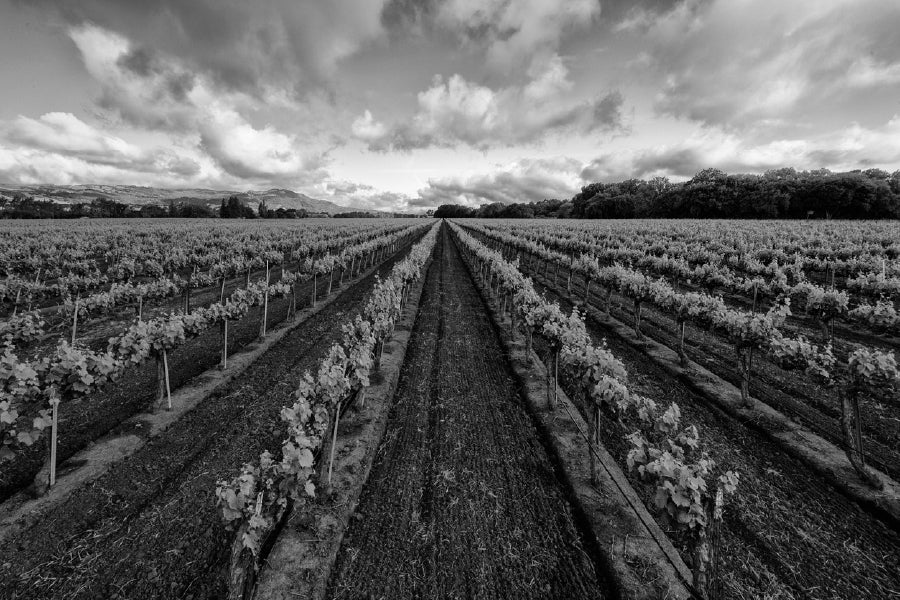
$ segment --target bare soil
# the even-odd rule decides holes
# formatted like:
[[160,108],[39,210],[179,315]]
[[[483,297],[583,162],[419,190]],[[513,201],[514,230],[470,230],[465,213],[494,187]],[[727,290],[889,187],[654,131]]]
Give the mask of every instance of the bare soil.
[[527,413],[487,310],[445,228],[438,242],[384,437],[354,519],[343,542],[327,593],[328,598],[594,598],[610,596],[593,554],[582,538],[554,468]]

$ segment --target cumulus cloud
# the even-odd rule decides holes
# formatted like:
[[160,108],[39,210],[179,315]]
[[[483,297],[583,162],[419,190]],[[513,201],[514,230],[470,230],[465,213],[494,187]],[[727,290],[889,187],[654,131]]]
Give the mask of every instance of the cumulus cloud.
[[[269,0],[258,2],[220,2],[212,0],[85,0],[76,3],[59,0],[35,0],[29,4],[52,9],[75,26],[89,21],[105,29],[118,32],[142,48],[162,49],[181,60],[192,70],[203,74],[224,89],[254,94],[273,88],[286,91],[292,97],[301,97],[312,88],[330,84],[339,63],[381,37],[384,32],[381,23],[382,2],[378,0]],[[136,54],[131,64],[141,69],[141,54]]]
[[332,179],[319,186],[316,191],[318,198],[331,201],[337,204],[361,210],[391,212],[401,212],[409,209],[411,199],[407,194],[377,189],[376,187],[351,181]]
[[201,146],[227,173],[240,178],[262,178],[274,181],[296,181],[302,177],[307,181],[326,175],[320,170],[324,164],[324,157],[315,154],[304,156],[299,149],[299,142],[296,136],[278,132],[273,127],[254,128],[230,107],[213,104],[209,108],[208,118],[198,121]]
[[137,47],[122,35],[89,23],[70,28],[69,34],[80,54],[87,71],[100,86],[101,92],[99,103],[103,108],[113,111],[130,124],[138,127],[183,131],[193,126],[196,110],[196,95],[215,96],[211,90],[198,89],[196,80],[190,72],[176,61],[155,55],[149,50]]
[[387,129],[384,124],[375,120],[369,110],[365,110],[363,115],[354,120],[351,130],[354,137],[365,142],[377,142],[385,137],[387,133]]
[[0,148],[4,155],[8,171],[7,180],[18,181],[22,179],[9,169],[17,165],[32,176],[42,172],[48,181],[55,180],[60,176],[70,178],[78,175],[67,171],[71,169],[83,169],[86,165],[98,167],[104,173],[120,172],[124,174],[166,172],[181,177],[190,177],[199,173],[200,165],[193,157],[164,148],[144,148],[128,142],[120,137],[98,130],[70,113],[55,112],[46,114],[36,119],[21,116],[7,123],[0,123],[0,139],[15,145]]
[[115,162],[85,158],[76,154],[52,151],[21,145],[10,145],[0,142],[0,181],[27,184],[54,183],[63,185],[97,183],[157,186],[183,186],[186,181],[219,181],[205,178],[203,160],[164,151],[154,152],[143,160]]
[[559,56],[554,55],[539,68],[531,70],[532,78],[526,85],[505,87],[497,90],[469,81],[457,74],[446,80],[436,75],[431,87],[417,95],[417,110],[410,120],[388,127],[376,121],[369,111],[355,121],[353,128],[354,136],[368,144],[374,150],[398,149],[403,150],[431,147],[451,147],[462,144],[481,149],[492,147],[534,143],[552,135],[571,132],[583,134],[618,131],[624,128],[622,111],[623,97],[617,90],[581,102],[567,98],[573,83],[568,79],[568,70]]
[[5,137],[10,141],[45,150],[80,156],[96,161],[129,162],[141,156],[142,152],[139,148],[118,137],[98,131],[70,113],[55,112],[45,114],[37,119],[20,116],[5,128]]
[[781,139],[753,143],[733,133],[718,129],[704,128],[683,141],[676,144],[630,151],[602,154],[585,166],[581,176],[587,181],[616,181],[636,177],[667,176],[687,180],[703,168],[714,167],[728,172],[761,173],[767,170],[788,166],[803,169],[829,168],[836,171],[875,167],[893,171],[900,162],[900,116],[894,116],[883,127],[872,129],[853,124],[846,128],[807,138]]
[[765,0],[761,2],[709,2],[687,1],[660,15],[638,12],[621,27],[645,28],[653,66],[663,82],[655,101],[658,112],[710,124],[743,127],[801,117],[810,106],[853,93],[856,88],[894,86],[900,81],[900,38],[896,34],[896,24],[900,19],[900,4],[892,2],[843,0],[835,2]]
[[415,207],[434,207],[444,204],[459,204],[473,207],[492,202],[510,203],[525,202],[535,202],[550,198],[568,198],[578,191],[583,183],[580,173],[584,167],[583,163],[575,159],[562,157],[553,159],[522,159],[499,167],[492,171],[463,177],[454,176],[430,179],[427,186],[419,191],[419,197],[410,202]]
[[137,46],[121,35],[91,24],[71,28],[70,34],[81,54],[87,70],[102,87],[100,104],[134,127],[169,131],[170,135],[190,140],[229,176],[239,179],[260,179],[276,185],[307,184],[324,178],[323,155],[304,151],[296,135],[279,132],[272,126],[254,127],[242,114],[242,110],[254,108],[258,103],[253,97],[238,92],[223,93],[207,77],[194,75],[176,59],[159,55]]

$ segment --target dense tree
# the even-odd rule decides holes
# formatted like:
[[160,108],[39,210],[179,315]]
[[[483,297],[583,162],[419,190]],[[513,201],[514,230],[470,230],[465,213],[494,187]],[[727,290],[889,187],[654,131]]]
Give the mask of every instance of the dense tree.
[[98,197],[90,203],[90,211],[92,216],[101,217],[126,217],[131,210],[126,204],[122,203],[102,197]]
[[900,171],[889,173],[880,169],[859,170],[842,173],[834,173],[826,169],[799,172],[792,168],[768,170],[764,175],[736,174],[730,175],[718,169],[703,169],[685,183],[672,183],[664,177],[655,177],[647,181],[635,179],[612,183],[589,183],[569,201],[545,200],[537,203],[487,204],[475,209],[454,205],[442,205],[434,215],[440,217],[527,218],[531,214],[539,218],[742,218],[811,218],[871,219],[900,218]]
[[363,211],[351,211],[347,212],[339,213],[333,215],[333,218],[376,218],[385,216],[381,214]]
[[256,214],[251,207],[245,205],[237,196],[232,195],[226,200],[220,208],[220,216],[223,218],[245,218],[252,219],[256,217]]
[[434,214],[435,217],[440,218],[459,218],[470,217],[474,215],[474,209],[460,205],[452,204],[445,204],[438,207]]

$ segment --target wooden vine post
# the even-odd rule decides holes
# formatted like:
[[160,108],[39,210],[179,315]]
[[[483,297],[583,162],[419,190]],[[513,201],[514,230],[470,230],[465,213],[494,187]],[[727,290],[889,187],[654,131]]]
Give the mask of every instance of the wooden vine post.
[[533,329],[530,325],[527,328],[526,351],[526,361],[529,366],[533,366],[532,347],[533,349]]
[[335,455],[337,435],[338,431],[341,409],[341,403],[340,401],[335,404],[335,410],[333,422],[331,446],[330,448],[327,481],[329,488],[332,484],[333,464]]
[[878,477],[866,464],[859,403],[859,398],[862,388],[858,382],[852,379],[840,395],[842,407],[841,416],[841,427],[846,449],[846,453],[851,464],[856,471],[866,483],[876,489],[881,489],[883,485]]
[[634,329],[636,338],[639,340],[643,340],[643,335],[641,331],[641,325],[642,303],[640,299],[634,298],[633,303]]
[[547,373],[547,400],[548,410],[554,410],[558,399],[558,375],[559,349],[553,346],[548,351],[548,359],[546,367]]
[[291,321],[295,320],[297,311],[296,284],[296,279],[291,284],[291,297],[289,305],[287,319]]
[[167,358],[167,353],[165,348],[156,352],[157,376],[157,405],[161,405],[165,399],[167,410],[172,410],[171,395],[169,377],[169,372]]
[[596,456],[593,448],[597,448],[600,446],[600,406],[594,402],[590,412],[590,417],[588,425],[591,429],[590,440],[593,447],[588,448],[590,463],[591,482],[594,486],[599,484],[597,473]]
[[52,410],[52,415],[50,447],[50,458],[49,487],[51,488],[55,485],[56,481],[57,447],[58,433],[58,412],[60,400],[59,395],[55,389],[51,389],[51,395],[50,402]]
[[222,340],[222,354],[221,369],[223,370],[227,369],[228,349],[228,319],[224,318],[222,322],[221,328]]
[[705,600],[719,600],[722,596],[721,584],[718,574],[718,552],[720,544],[720,535],[724,503],[724,495],[721,487],[717,487],[716,492],[712,499],[706,498],[703,502],[703,509],[706,514],[707,522],[706,526],[698,526],[692,545],[692,572],[693,586]]
[[190,314],[191,310],[191,305],[192,285],[191,278],[189,277],[184,289],[183,294],[184,294],[183,299],[184,302],[183,309],[184,314]]
[[22,291],[22,285],[17,290],[16,296],[13,303],[13,307],[12,316],[16,316]]
[[260,326],[259,338],[262,340],[266,337],[267,327],[268,302],[269,292],[270,273],[269,268],[269,263],[267,258],[266,263],[266,273],[265,286],[263,298],[263,308]]
[[79,308],[80,298],[76,297],[73,319],[71,335],[71,344],[74,348],[75,345],[77,329]]

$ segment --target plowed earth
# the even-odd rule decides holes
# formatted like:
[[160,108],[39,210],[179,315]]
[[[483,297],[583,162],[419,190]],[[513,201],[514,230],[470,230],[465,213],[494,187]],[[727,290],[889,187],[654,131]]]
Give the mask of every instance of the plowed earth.
[[326,597],[379,599],[428,598],[608,598],[593,552],[582,538],[552,464],[527,413],[482,300],[445,226],[438,241],[384,439],[338,559]]

